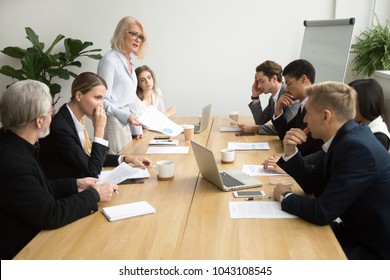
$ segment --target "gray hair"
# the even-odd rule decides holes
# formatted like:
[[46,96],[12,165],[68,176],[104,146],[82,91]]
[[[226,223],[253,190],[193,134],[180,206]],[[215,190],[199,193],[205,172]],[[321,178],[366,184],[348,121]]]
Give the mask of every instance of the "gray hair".
[[16,82],[7,88],[0,101],[0,118],[3,128],[18,131],[23,131],[29,123],[39,117],[39,116],[47,114],[51,109],[52,105],[52,98],[50,94],[50,91],[47,85],[41,82],[33,80],[25,80]]
[[121,19],[118,23],[113,36],[111,40],[111,47],[123,52],[125,47],[124,37],[126,36],[126,32],[130,30],[131,26],[136,25],[138,25],[142,30],[144,38],[145,36],[145,41],[141,43],[139,48],[136,54],[139,59],[141,59],[144,57],[146,46],[147,37],[145,33],[145,29],[142,23],[138,20],[137,19],[130,16],[126,16]]

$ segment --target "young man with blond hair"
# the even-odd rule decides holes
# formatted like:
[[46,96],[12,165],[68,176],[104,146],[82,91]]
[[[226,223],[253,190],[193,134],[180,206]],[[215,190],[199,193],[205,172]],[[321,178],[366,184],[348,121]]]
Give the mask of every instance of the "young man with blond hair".
[[[283,140],[284,154],[277,164],[297,181],[300,187],[307,193],[313,193],[314,197],[306,197],[292,193],[290,187],[277,185],[274,190],[274,199],[280,201],[283,210],[317,225],[331,225],[344,251],[349,259],[390,259],[390,156],[384,147],[375,137],[367,126],[358,124],[354,121],[355,113],[356,93],[354,89],[342,83],[334,82],[327,82],[307,87],[305,91],[308,98],[306,105],[306,114],[304,120],[313,137],[324,141],[322,148],[325,154],[315,167],[309,166],[297,148],[298,145],[307,141],[307,134],[299,128],[294,128],[288,131]],[[341,218],[341,223],[334,222],[337,218]]]

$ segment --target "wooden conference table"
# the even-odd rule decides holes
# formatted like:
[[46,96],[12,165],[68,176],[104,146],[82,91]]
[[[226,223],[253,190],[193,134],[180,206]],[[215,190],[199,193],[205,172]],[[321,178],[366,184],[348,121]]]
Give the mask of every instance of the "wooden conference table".
[[[174,179],[170,181],[158,181],[152,170],[151,177],[142,184],[120,185],[119,195],[114,194],[112,200],[107,203],[100,203],[98,212],[59,229],[41,231],[14,259],[164,259],[196,259],[200,260],[223,259],[347,259],[329,226],[316,226],[300,219],[231,219],[229,212],[229,201],[239,201],[229,192],[223,192],[202,177],[199,172],[191,147],[188,154],[146,155],[154,162],[163,159],[172,159],[175,163],[175,172]],[[237,136],[230,132],[220,132],[219,127],[229,125],[219,117],[211,118],[208,129],[194,136],[194,141],[211,149],[214,153],[220,169],[241,169],[242,164],[261,164],[262,160],[275,153],[282,154],[282,145],[276,136]],[[101,212],[101,208],[126,203],[147,200],[156,210],[155,214],[126,219],[109,223]],[[271,149],[267,151],[237,151],[234,164],[220,164],[220,151],[229,141],[238,142],[269,142]],[[143,141],[132,141],[122,154],[145,154],[150,140],[159,133],[146,131]],[[173,117],[177,124],[195,123],[196,117]],[[272,196],[272,188],[267,177],[258,178],[263,181],[263,191]],[[184,142],[184,136],[180,135],[172,139],[179,139],[180,146],[190,146],[189,142]],[[294,192],[303,193],[295,182],[293,188]],[[240,121],[252,122],[250,117],[241,117]]]

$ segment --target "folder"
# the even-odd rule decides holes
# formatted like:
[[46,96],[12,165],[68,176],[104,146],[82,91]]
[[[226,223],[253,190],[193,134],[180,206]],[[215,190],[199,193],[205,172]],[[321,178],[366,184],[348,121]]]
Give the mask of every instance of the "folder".
[[148,202],[144,201],[138,201],[140,202],[136,202],[119,205],[108,207],[103,207],[102,212],[110,222],[137,216],[155,213],[155,210]]

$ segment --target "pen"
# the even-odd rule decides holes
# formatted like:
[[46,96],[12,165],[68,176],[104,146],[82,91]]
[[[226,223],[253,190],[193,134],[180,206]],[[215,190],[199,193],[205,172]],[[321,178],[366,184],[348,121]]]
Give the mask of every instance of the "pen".
[[265,199],[269,199],[272,197],[270,196],[260,196],[258,197],[249,197],[245,199],[248,201],[256,200]]
[[119,192],[116,190],[113,191],[118,195],[119,195]]

